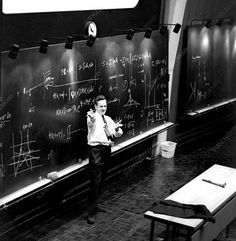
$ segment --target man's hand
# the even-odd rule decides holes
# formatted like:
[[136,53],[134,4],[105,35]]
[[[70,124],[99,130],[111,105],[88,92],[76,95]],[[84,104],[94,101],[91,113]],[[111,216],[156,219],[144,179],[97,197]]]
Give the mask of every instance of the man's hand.
[[122,119],[121,121],[120,119],[117,123],[116,121],[116,125],[115,129],[117,132],[119,128],[123,126],[123,124],[121,124]]
[[95,119],[94,115],[94,112],[91,108],[87,113],[87,116],[93,123]]

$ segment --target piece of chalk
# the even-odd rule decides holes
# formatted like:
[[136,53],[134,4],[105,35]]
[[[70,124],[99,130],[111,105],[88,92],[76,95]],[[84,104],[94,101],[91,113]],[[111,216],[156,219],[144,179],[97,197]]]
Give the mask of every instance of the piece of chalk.
[[217,183],[207,179],[202,179],[202,181],[215,185],[223,188],[226,186],[226,183],[220,184],[222,183]]

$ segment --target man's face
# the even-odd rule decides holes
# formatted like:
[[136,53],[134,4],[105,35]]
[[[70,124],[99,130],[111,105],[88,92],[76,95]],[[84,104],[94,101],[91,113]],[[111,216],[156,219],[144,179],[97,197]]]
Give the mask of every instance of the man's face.
[[97,105],[95,105],[95,108],[98,113],[102,115],[104,115],[106,113],[107,107],[107,101],[105,100],[101,100],[97,102]]

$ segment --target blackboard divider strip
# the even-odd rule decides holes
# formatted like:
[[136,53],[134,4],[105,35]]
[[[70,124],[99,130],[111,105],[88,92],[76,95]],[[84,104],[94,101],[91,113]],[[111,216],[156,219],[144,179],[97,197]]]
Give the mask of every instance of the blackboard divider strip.
[[[24,198],[28,195],[32,194],[33,191],[36,191],[50,184],[51,186],[54,182],[59,181],[63,178],[67,178],[69,174],[71,174],[85,166],[88,165],[88,159],[84,159],[81,163],[77,163],[60,171],[57,172],[57,179],[53,181],[53,180],[47,178],[43,178],[23,188],[0,199],[0,209],[4,208],[8,206],[14,201],[18,201]],[[163,124],[141,134],[128,140],[116,145],[112,147],[112,155],[114,155],[142,141],[147,138],[151,138],[159,133],[164,131],[170,127],[174,126],[174,123],[170,122],[167,122]]]
[[226,101],[223,101],[219,103],[213,105],[200,109],[196,110],[192,112],[187,113],[187,115],[191,116],[195,116],[208,112],[223,106],[225,105],[234,103],[236,100],[236,98],[231,99]]
[[[6,207],[11,203],[20,199],[26,197],[27,193],[28,195],[32,194],[32,192],[40,189],[50,184],[52,184],[55,182],[48,178],[44,178],[27,186],[8,195],[0,199],[0,208],[5,207]],[[58,172],[57,171],[58,179],[59,180],[60,180],[64,177],[74,172],[79,169],[88,164],[88,160],[87,159],[82,162],[83,163],[78,163],[73,165]]]
[[[140,141],[142,141],[146,138],[152,137],[153,136],[160,132],[164,131],[168,128],[174,125],[175,124],[171,122],[167,122],[159,126],[148,131],[144,132],[138,136],[135,137],[116,145],[112,147],[112,155],[114,155],[123,150],[131,146],[133,145],[131,144],[136,144]],[[58,172],[58,178],[61,178],[83,167],[87,165],[88,165],[88,159],[84,159],[81,164],[75,164]]]
[[83,163],[78,163],[68,167],[56,173],[58,173],[58,178],[62,178],[74,172],[79,169],[88,164],[88,159],[86,159],[81,162]]
[[114,155],[125,149],[126,149],[144,140],[144,139],[152,137],[159,133],[164,131],[175,124],[171,122],[167,122],[163,124],[145,132],[128,140],[116,145],[112,147],[112,155]]
[[13,201],[23,197],[24,196],[32,192],[49,184],[53,182],[52,181],[46,178],[44,178],[31,184],[23,188],[0,199],[1,208],[1,206],[5,206],[5,207],[11,203]]
[[[175,125],[171,122],[167,122],[163,124],[148,131],[144,132],[138,136],[132,138],[128,140],[116,145],[112,147],[112,155],[114,155],[125,149],[130,147],[147,138],[149,138],[157,134],[158,133],[165,131],[168,128]],[[87,165],[88,165],[88,159],[85,159],[81,162],[83,163],[75,164],[62,170],[58,172],[57,173],[57,179],[54,180],[54,182],[58,180],[59,181],[64,177],[68,177],[69,174],[71,174],[76,171]]]

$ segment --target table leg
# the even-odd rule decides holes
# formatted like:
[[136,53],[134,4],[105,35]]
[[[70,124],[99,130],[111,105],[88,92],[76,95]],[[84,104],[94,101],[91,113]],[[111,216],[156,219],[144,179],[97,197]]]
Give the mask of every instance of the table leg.
[[177,230],[176,226],[173,226],[172,231],[172,240],[175,240],[176,236],[177,238],[176,233],[176,228]]
[[154,232],[155,224],[155,220],[152,219],[151,222],[150,236],[150,241],[153,241]]
[[226,238],[230,237],[229,236],[229,232],[230,224],[226,226]]
[[166,229],[166,234],[165,241],[168,241],[169,240],[169,236],[170,228],[169,224],[167,224]]
[[187,234],[186,239],[187,241],[191,241],[191,231],[189,230],[187,230]]

